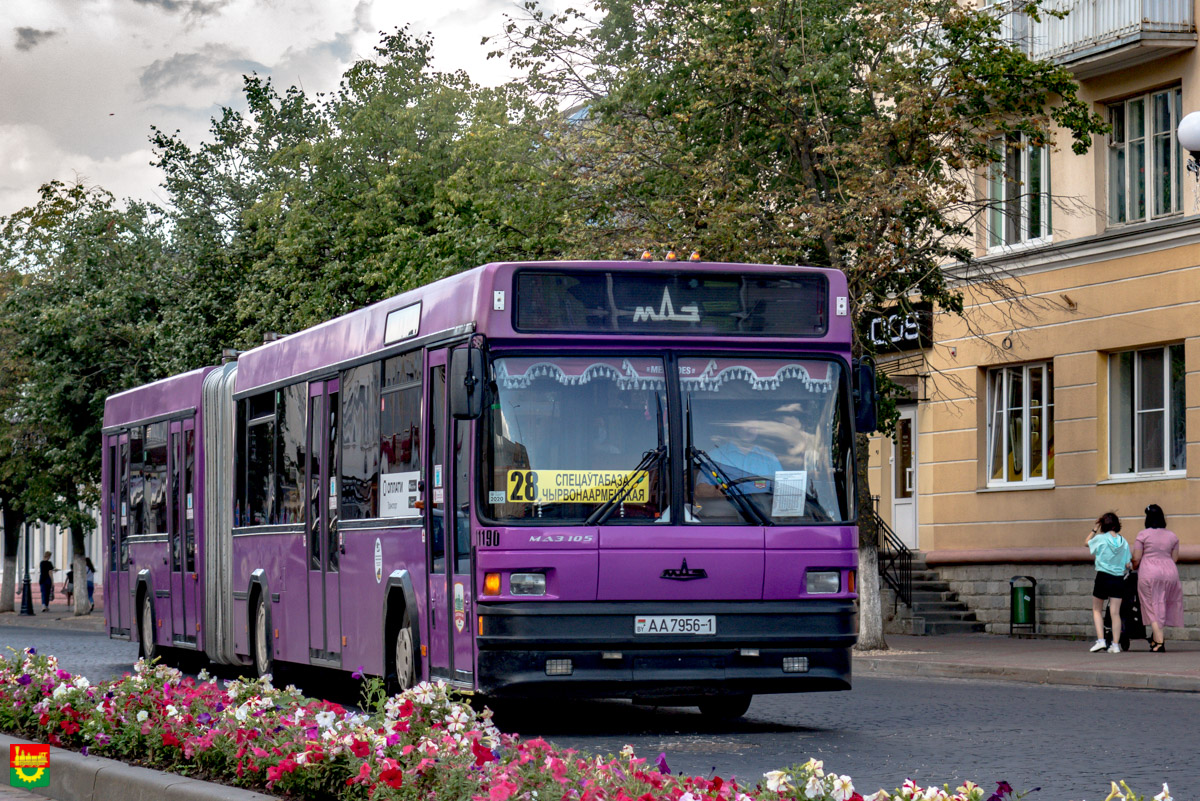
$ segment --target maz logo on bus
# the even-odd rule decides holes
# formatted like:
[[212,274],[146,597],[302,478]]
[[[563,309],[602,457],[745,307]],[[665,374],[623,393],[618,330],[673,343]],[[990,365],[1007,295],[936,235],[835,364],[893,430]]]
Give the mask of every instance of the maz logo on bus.
[[528,542],[555,543],[569,542],[572,543],[589,543],[593,541],[593,535],[531,535]]
[[650,321],[655,322],[667,321],[682,322],[700,322],[699,306],[695,305],[681,306],[678,314],[674,309],[668,288],[664,288],[659,310],[656,312],[651,306],[639,306],[635,309],[632,322]]

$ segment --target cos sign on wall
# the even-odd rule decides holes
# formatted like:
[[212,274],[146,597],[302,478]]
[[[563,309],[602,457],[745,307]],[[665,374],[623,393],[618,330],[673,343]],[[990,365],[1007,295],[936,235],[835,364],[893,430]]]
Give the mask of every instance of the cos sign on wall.
[[932,341],[932,305],[927,302],[914,303],[907,310],[896,307],[869,314],[867,318],[867,335],[876,353],[896,352],[928,348]]

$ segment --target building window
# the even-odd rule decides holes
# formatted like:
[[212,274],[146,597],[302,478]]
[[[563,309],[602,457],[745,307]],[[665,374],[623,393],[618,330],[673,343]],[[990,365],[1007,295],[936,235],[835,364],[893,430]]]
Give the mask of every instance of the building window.
[[1184,345],[1173,345],[1110,355],[1110,475],[1128,475],[1186,470],[1185,387]]
[[990,369],[988,376],[988,442],[989,485],[1004,485],[1022,483],[1044,483],[1054,479],[1054,410],[1052,362]]
[[1051,230],[1048,160],[1045,147],[1029,145],[1024,135],[1013,134],[993,141],[993,146],[1001,155],[1002,160],[993,164],[989,171],[988,190],[989,207],[988,224],[988,248],[1008,246],[1049,237]]
[[1109,117],[1112,130],[1109,136],[1109,189],[1108,196],[1110,224],[1135,223],[1181,211],[1182,160],[1175,132],[1181,118],[1181,89],[1176,87],[1128,99],[1109,106]]

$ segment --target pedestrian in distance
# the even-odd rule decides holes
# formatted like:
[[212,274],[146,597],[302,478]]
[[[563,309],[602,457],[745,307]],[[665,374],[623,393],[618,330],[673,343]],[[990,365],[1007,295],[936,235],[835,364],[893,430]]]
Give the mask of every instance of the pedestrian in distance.
[[73,596],[74,588],[73,577],[74,577],[73,568],[67,571],[66,578],[64,582],[63,589],[67,601],[67,605],[70,606],[73,604]]
[[90,557],[85,557],[86,577],[86,588],[89,605],[89,613],[94,611],[94,586],[95,568]]
[[54,566],[51,560],[51,551],[46,551],[43,559],[39,565],[39,587],[41,591],[42,605],[42,612],[48,611],[48,604],[53,598],[53,580]]
[[[1120,609],[1123,593],[1124,576],[1131,562],[1130,548],[1124,537],[1120,535],[1121,522],[1114,512],[1105,512],[1095,523],[1085,542],[1094,558],[1096,572],[1092,602],[1093,617],[1097,639],[1089,651],[1098,652],[1106,649],[1111,653],[1120,653],[1121,622]],[[1104,636],[1103,614],[1105,602],[1108,602],[1112,625],[1112,644],[1108,645]]]
[[1157,504],[1151,504],[1145,508],[1145,529],[1139,532],[1131,551],[1132,565],[1138,572],[1138,593],[1141,604],[1143,620],[1149,621],[1152,631],[1151,652],[1165,652],[1164,626],[1183,626],[1183,601],[1182,588],[1177,566],[1180,545],[1178,537],[1166,527],[1165,514]]

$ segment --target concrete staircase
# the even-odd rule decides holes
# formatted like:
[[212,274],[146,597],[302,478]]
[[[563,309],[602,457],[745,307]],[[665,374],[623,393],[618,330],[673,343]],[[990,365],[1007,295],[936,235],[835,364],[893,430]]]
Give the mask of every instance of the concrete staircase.
[[913,553],[911,633],[915,635],[934,635],[985,632],[985,624],[977,619],[975,614],[937,573],[926,565],[923,554],[918,551]]

